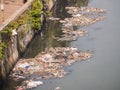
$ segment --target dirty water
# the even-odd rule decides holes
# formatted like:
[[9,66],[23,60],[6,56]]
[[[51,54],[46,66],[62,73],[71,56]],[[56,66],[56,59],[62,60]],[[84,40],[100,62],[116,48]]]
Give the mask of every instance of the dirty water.
[[[42,38],[39,38],[39,36],[35,38],[35,41],[33,41],[23,57],[29,58],[33,58],[34,57],[40,52],[45,50],[45,48],[50,48],[51,46],[56,47],[67,47],[69,46],[76,47],[80,50],[92,50],[94,54],[92,58],[86,61],[80,62],[78,62],[73,65],[66,68],[71,73],[60,79],[51,79],[43,80],[44,84],[36,88],[31,89],[34,90],[53,90],[57,89],[64,90],[120,90],[120,63],[120,54],[119,56],[120,50],[120,44],[119,39],[120,27],[119,22],[120,24],[119,16],[120,14],[119,9],[119,5],[120,1],[118,0],[114,0],[108,1],[110,0],[104,0],[104,2],[103,2],[99,0],[76,0],[77,3],[79,7],[79,5],[86,6],[90,6],[94,7],[103,8],[107,10],[106,19],[100,21],[94,24],[87,27],[82,28],[88,31],[88,35],[84,37],[79,37],[76,41],[72,41],[66,42],[68,41],[61,41],[57,42],[52,38],[59,35],[63,33],[60,30],[60,26],[59,26],[57,21],[53,22],[49,21],[47,25],[48,30],[45,31],[46,35],[44,36],[41,35]],[[9,84],[5,86],[5,88],[1,90],[14,90],[13,88],[18,85],[21,81],[17,83],[11,80]],[[60,11],[64,11],[58,15],[54,12],[54,16],[56,16],[64,18],[68,16],[70,16],[63,10],[65,9],[61,9]],[[58,3],[63,3],[62,5],[64,6],[66,2],[66,0],[63,1]],[[73,5],[73,3],[76,5],[74,2],[71,1],[70,4]],[[79,25],[77,28],[81,28]],[[53,31],[55,30],[56,32]]]

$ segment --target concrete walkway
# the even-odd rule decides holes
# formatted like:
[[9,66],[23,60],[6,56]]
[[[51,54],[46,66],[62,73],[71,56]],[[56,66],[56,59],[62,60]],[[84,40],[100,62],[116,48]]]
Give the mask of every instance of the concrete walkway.
[[16,9],[17,10],[24,4],[23,1],[24,0],[3,0],[4,6],[4,11],[1,11],[0,9],[0,24],[1,26],[2,22],[9,18],[15,11],[16,13]]

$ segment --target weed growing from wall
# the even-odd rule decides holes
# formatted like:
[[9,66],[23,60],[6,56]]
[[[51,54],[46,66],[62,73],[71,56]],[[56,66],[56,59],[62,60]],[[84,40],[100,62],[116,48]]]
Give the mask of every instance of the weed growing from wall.
[[[4,50],[8,45],[10,38],[12,35],[12,31],[13,29],[17,30],[21,25],[26,25],[24,24],[30,25],[32,29],[36,31],[37,30],[39,31],[41,29],[42,21],[41,14],[43,14],[47,16],[49,13],[48,11],[43,11],[43,6],[44,8],[42,1],[40,0],[35,0],[32,4],[28,9],[28,10],[25,11],[18,19],[13,21],[8,25],[3,29],[5,30],[0,31],[0,60],[3,58],[4,54]],[[28,30],[27,28],[24,30]]]

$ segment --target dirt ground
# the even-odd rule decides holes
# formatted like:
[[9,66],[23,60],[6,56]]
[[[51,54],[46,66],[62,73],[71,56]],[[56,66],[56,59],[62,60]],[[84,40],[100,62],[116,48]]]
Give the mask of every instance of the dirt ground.
[[2,24],[2,22],[9,18],[12,14],[16,12],[16,10],[17,10],[24,4],[24,0],[3,0],[4,10],[2,12],[0,9],[0,24]]

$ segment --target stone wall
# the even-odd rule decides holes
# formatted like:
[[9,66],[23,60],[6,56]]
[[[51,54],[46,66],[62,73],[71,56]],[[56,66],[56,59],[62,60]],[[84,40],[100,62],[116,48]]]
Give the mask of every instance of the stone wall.
[[[22,54],[22,52],[24,52],[26,48],[32,39],[34,37],[35,33],[31,28],[31,26],[27,25],[23,25],[21,26],[17,29],[17,30],[16,34],[11,36],[10,41],[8,42],[9,44],[7,48],[5,50],[5,55],[3,59],[3,60],[0,61],[0,81],[3,81],[9,73],[10,71],[14,66],[19,58],[20,54]],[[48,4],[49,10],[51,10],[54,5],[54,4],[56,0],[49,0],[49,6]],[[23,28],[24,28],[27,27],[27,30],[23,30]]]
[[56,0],[49,0],[49,4],[48,7],[50,11],[54,6],[56,2]]

